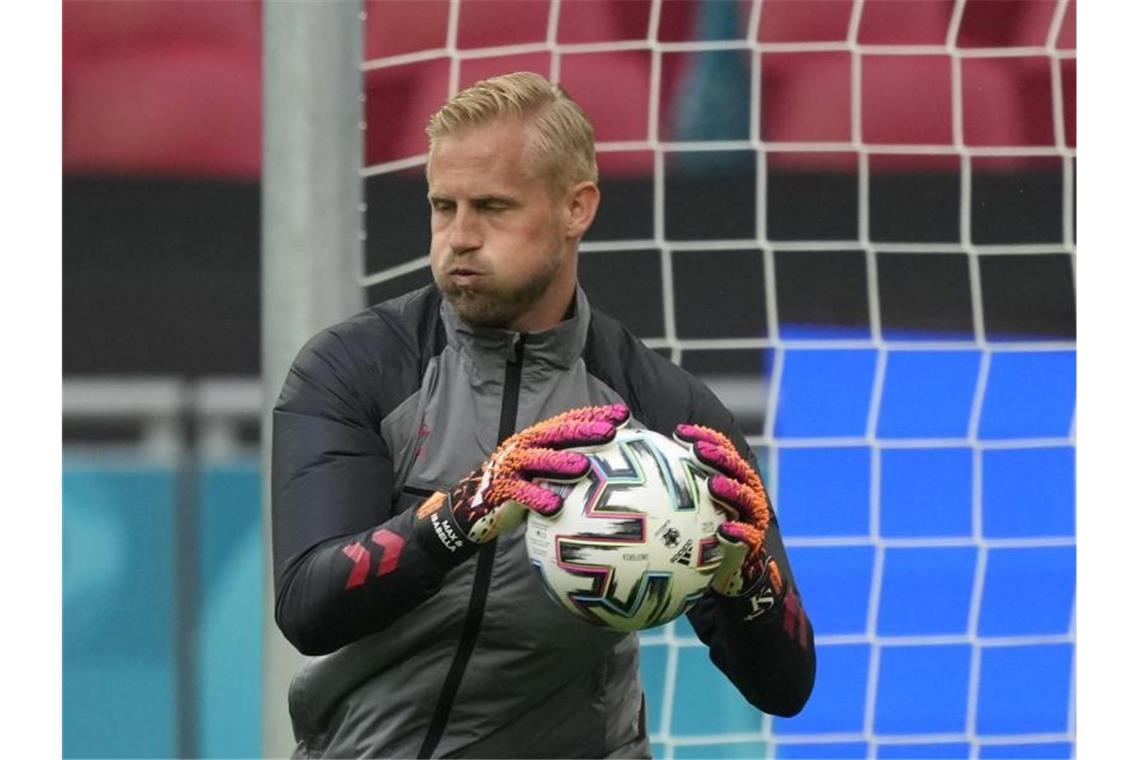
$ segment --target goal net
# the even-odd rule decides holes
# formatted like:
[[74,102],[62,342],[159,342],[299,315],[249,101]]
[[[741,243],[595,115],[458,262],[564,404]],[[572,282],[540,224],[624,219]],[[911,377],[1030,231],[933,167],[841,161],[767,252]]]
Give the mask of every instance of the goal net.
[[1075,342],[1075,1],[707,0],[372,0],[364,4],[365,286],[371,303],[429,282],[424,124],[450,93],[489,76],[525,68],[561,82],[596,124],[603,204],[582,248],[580,278],[595,307],[619,317],[652,347],[703,379],[733,411],[761,461],[817,639],[818,679],[809,705],[794,719],[768,718],[746,704],[714,666],[685,620],[641,635],[651,735],[655,757],[906,758],[1070,757],[1073,753]]

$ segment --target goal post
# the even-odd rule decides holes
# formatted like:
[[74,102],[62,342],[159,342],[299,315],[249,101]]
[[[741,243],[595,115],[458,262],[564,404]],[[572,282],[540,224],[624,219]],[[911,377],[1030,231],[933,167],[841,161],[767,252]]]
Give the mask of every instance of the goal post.
[[360,217],[361,195],[361,6],[356,0],[329,2],[298,0],[263,3],[263,117],[261,330],[262,334],[262,512],[263,516],[262,747],[264,757],[289,757],[295,748],[287,708],[287,686],[303,659],[285,640],[275,624],[270,513],[271,410],[291,362],[303,343],[319,330],[345,318],[363,307]]

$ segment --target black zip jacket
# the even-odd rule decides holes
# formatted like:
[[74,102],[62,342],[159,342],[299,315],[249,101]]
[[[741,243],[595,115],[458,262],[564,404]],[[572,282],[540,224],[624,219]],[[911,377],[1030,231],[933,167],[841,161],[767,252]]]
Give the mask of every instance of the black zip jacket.
[[[567,614],[546,597],[528,561],[522,529],[502,536],[456,567],[440,565],[412,533],[413,508],[435,490],[449,490],[512,433],[572,407],[620,402],[632,409],[632,424],[669,435],[679,422],[699,423],[726,433],[755,468],[755,458],[729,412],[702,383],[645,346],[615,320],[592,310],[579,289],[572,317],[549,331],[530,334],[472,328],[456,316],[433,285],[377,306],[320,333],[301,350],[290,371],[273,414],[272,489],[273,552],[277,623],[288,639],[304,654],[317,655],[293,680],[288,701],[300,756],[413,757],[560,757],[649,756],[635,635],[602,630]],[[754,600],[707,595],[687,613],[712,660],[751,704],[768,713],[790,717],[801,710],[815,681],[814,638],[774,521],[767,541],[790,590],[776,607],[756,617]]]

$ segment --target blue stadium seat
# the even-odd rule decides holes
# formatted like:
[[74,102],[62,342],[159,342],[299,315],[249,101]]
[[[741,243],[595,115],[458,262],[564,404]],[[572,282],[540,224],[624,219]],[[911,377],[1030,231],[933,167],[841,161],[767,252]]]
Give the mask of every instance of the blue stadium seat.
[[174,553],[177,473],[169,468],[136,463],[129,464],[65,462],[63,477],[63,614],[62,731],[63,757],[173,757],[176,753],[176,697]]
[[880,744],[877,749],[877,760],[915,760],[919,758],[923,760],[968,760],[971,756],[971,744],[964,742],[933,742],[923,743]]
[[980,760],[1068,760],[1073,757],[1073,742],[1044,742],[1029,744],[982,744],[979,755]]
[[951,645],[921,645],[885,646],[881,649],[874,725],[875,733],[892,734],[949,734],[962,733],[966,731],[971,648],[969,644]]
[[647,730],[652,735],[659,735],[663,730],[662,717],[664,713],[664,698],[668,652],[668,646],[664,643],[649,645],[643,643],[640,652],[640,674],[646,699],[647,719]]
[[721,733],[759,733],[763,723],[763,714],[742,699],[726,678],[710,661],[707,647],[681,647],[678,653],[677,671],[670,733],[674,736],[699,735],[704,736]]
[[781,531],[784,536],[867,536],[869,531],[871,462],[869,447],[858,446],[841,448],[781,448],[778,457],[778,493],[775,498]]
[[1075,351],[1055,351],[1051,352],[995,352],[992,357],[981,415],[979,438],[998,439],[1044,437],[1067,437],[1071,428],[1075,401],[1076,365]]
[[980,736],[1009,734],[1060,733],[1067,731],[1072,673],[1073,645],[1065,643],[1021,646],[989,646],[982,649],[977,722],[976,731]]
[[964,438],[969,432],[970,415],[977,384],[980,355],[979,351],[889,351],[876,435],[883,438]]
[[[672,757],[676,760],[707,760],[714,758],[729,760],[752,760],[766,756],[765,743],[758,741],[753,742],[728,742],[712,744],[679,745],[674,747]],[[663,754],[654,754],[655,758],[666,756]]]
[[993,548],[988,553],[978,633],[982,636],[1058,635],[1068,633],[1072,617],[1075,589],[1076,551],[1074,546],[1046,546],[1022,548]]
[[[773,734],[842,733],[859,733],[863,730],[870,647],[864,644],[818,644],[817,649],[817,676],[812,696],[802,712],[793,718],[773,718],[772,725]],[[794,752],[799,749],[781,744],[780,753],[786,746]]]
[[989,538],[1002,538],[1074,536],[1075,520],[1075,471],[1074,448],[1068,446],[1030,449],[1001,449],[985,451],[982,456],[982,503],[983,535]]
[[877,619],[877,634],[883,636],[962,634],[967,632],[970,603],[978,551],[975,546],[961,547],[891,548],[885,549],[882,586]]
[[257,457],[205,466],[199,481],[200,510],[199,515],[200,594],[198,654],[198,756],[204,758],[245,756],[254,757],[261,754],[261,619],[262,563],[260,475]]
[[867,614],[870,596],[875,550],[871,545],[858,546],[794,546],[787,549],[792,566],[816,635],[863,634],[867,629]]
[[841,350],[792,349],[785,351],[775,426],[776,437],[864,436],[867,430],[867,420],[876,362],[876,351],[863,349]]
[[973,454],[969,448],[932,448],[928,449],[882,449],[881,454],[880,505],[880,535],[889,538],[918,537],[970,537],[972,532]]
[[813,742],[811,743],[781,744],[777,745],[775,756],[778,760],[863,760],[868,757],[868,744],[864,742]]

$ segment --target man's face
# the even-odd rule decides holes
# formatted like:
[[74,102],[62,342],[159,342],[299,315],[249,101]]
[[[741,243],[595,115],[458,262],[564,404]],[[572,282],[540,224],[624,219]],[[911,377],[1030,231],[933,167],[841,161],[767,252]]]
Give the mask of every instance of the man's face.
[[429,160],[429,200],[431,204],[431,267],[436,283],[460,316],[475,326],[536,330],[551,326],[536,323],[536,315],[546,314],[572,291],[575,276],[573,254],[567,254],[563,208],[550,195],[548,183],[539,176],[532,161],[526,160],[526,129],[516,120],[497,120],[439,140]]

